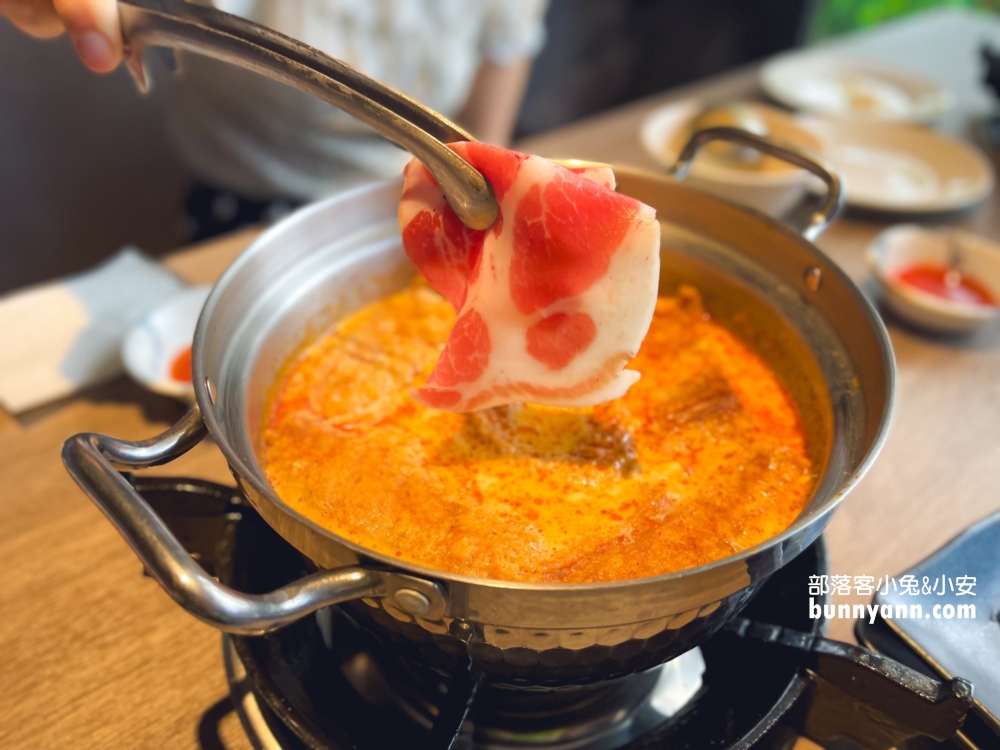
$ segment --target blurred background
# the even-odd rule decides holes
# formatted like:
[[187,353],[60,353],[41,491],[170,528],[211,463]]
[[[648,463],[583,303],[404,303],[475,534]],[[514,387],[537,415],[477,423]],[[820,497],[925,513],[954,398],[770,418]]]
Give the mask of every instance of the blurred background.
[[[192,181],[168,144],[164,130],[162,85],[143,97],[123,69],[105,77],[87,73],[65,38],[39,44],[0,18],[0,269],[0,292],[86,268],[129,242],[156,256],[189,240],[179,216]],[[938,5],[975,7],[998,12],[1000,0],[614,0],[551,0],[546,17],[548,40],[534,66],[516,128],[517,137],[535,134],[650,94],[743,65],[779,51],[811,43]],[[154,80],[165,71],[154,70]]]

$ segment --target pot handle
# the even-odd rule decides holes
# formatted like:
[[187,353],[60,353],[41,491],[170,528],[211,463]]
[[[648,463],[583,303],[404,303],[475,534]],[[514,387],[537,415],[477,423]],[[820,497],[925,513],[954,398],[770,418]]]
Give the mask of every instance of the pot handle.
[[402,575],[354,567],[320,571],[266,594],[253,595],[241,593],[217,582],[187,552],[156,512],[115,468],[138,469],[161,465],[181,456],[204,438],[207,432],[198,406],[194,406],[178,423],[154,439],[131,442],[93,433],[80,433],[65,442],[61,456],[70,475],[116,527],[156,581],[181,606],[202,621],[224,632],[246,635],[258,635],[275,630],[324,607],[357,598],[394,596],[396,604],[409,612],[437,620],[446,608],[443,590],[431,582]]
[[834,167],[822,158],[787,142],[757,135],[735,127],[712,127],[697,131],[690,137],[670,171],[678,180],[688,176],[695,157],[702,147],[713,141],[721,140],[752,148],[806,170],[817,176],[825,183],[827,190],[823,203],[812,215],[801,233],[808,241],[815,241],[844,208],[845,200],[842,183]]

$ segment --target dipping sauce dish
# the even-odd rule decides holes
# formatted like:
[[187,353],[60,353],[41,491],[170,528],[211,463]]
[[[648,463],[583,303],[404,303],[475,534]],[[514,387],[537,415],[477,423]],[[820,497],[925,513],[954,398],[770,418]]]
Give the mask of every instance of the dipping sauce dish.
[[967,333],[1000,316],[1000,246],[976,235],[956,230],[929,229],[918,225],[906,224],[893,227],[879,234],[868,247],[867,262],[881,289],[886,306],[901,318],[920,328],[937,333]]

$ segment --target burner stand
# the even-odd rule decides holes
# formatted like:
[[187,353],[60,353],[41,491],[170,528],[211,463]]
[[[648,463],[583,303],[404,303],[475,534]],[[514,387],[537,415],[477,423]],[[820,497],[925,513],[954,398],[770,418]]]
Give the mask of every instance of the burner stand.
[[[468,716],[454,740],[453,750],[514,750],[534,747],[539,750],[615,750],[646,734],[683,711],[701,689],[705,663],[699,648],[695,648],[663,666],[609,683],[546,691],[516,690],[483,686],[474,691]],[[223,652],[226,672],[235,707],[247,735],[257,750],[288,750],[302,746],[253,692],[248,674],[232,638],[223,635]],[[341,665],[341,672],[361,696],[394,701],[399,712],[407,714],[427,730],[433,721],[401,697],[376,662],[363,652]],[[317,618],[321,622],[330,616],[325,612]]]
[[[533,692],[481,687],[467,710],[472,681],[468,673],[442,673],[402,658],[338,608],[330,608],[262,637],[236,636],[226,638],[227,672],[242,722],[255,748],[272,750],[378,750],[389,747],[448,748],[466,718],[457,740],[480,747],[561,743],[566,748],[626,746],[634,749],[702,750],[706,748],[787,748],[780,740],[787,733],[782,722],[787,713],[795,729],[801,723],[792,708],[808,708],[813,681],[804,670],[801,652],[720,632],[700,646],[705,665],[701,688],[685,705],[686,693],[673,702],[684,707],[666,721],[661,718],[671,712],[660,672],[652,671],[625,680],[563,691]],[[241,592],[264,593],[309,573],[309,566],[295,550],[263,521],[233,488],[192,480],[154,477],[134,481],[137,489],[168,524],[181,543],[219,580]],[[771,622],[808,640],[821,634],[822,621],[810,620],[802,599],[809,576],[825,572],[825,554],[820,540],[780,569],[742,613],[747,622]],[[579,731],[589,721],[590,738]]]

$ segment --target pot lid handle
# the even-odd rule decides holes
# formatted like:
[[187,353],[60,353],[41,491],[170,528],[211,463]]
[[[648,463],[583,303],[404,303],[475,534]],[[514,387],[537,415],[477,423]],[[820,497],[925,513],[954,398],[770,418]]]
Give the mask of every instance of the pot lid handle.
[[702,129],[693,133],[683,148],[670,172],[679,179],[685,178],[690,171],[695,157],[702,147],[711,142],[721,140],[754,149],[806,170],[820,178],[826,184],[826,195],[821,206],[812,214],[806,226],[801,232],[808,241],[815,241],[844,208],[845,198],[842,181],[834,167],[821,157],[788,142],[766,136],[761,136],[739,128],[721,126]]

